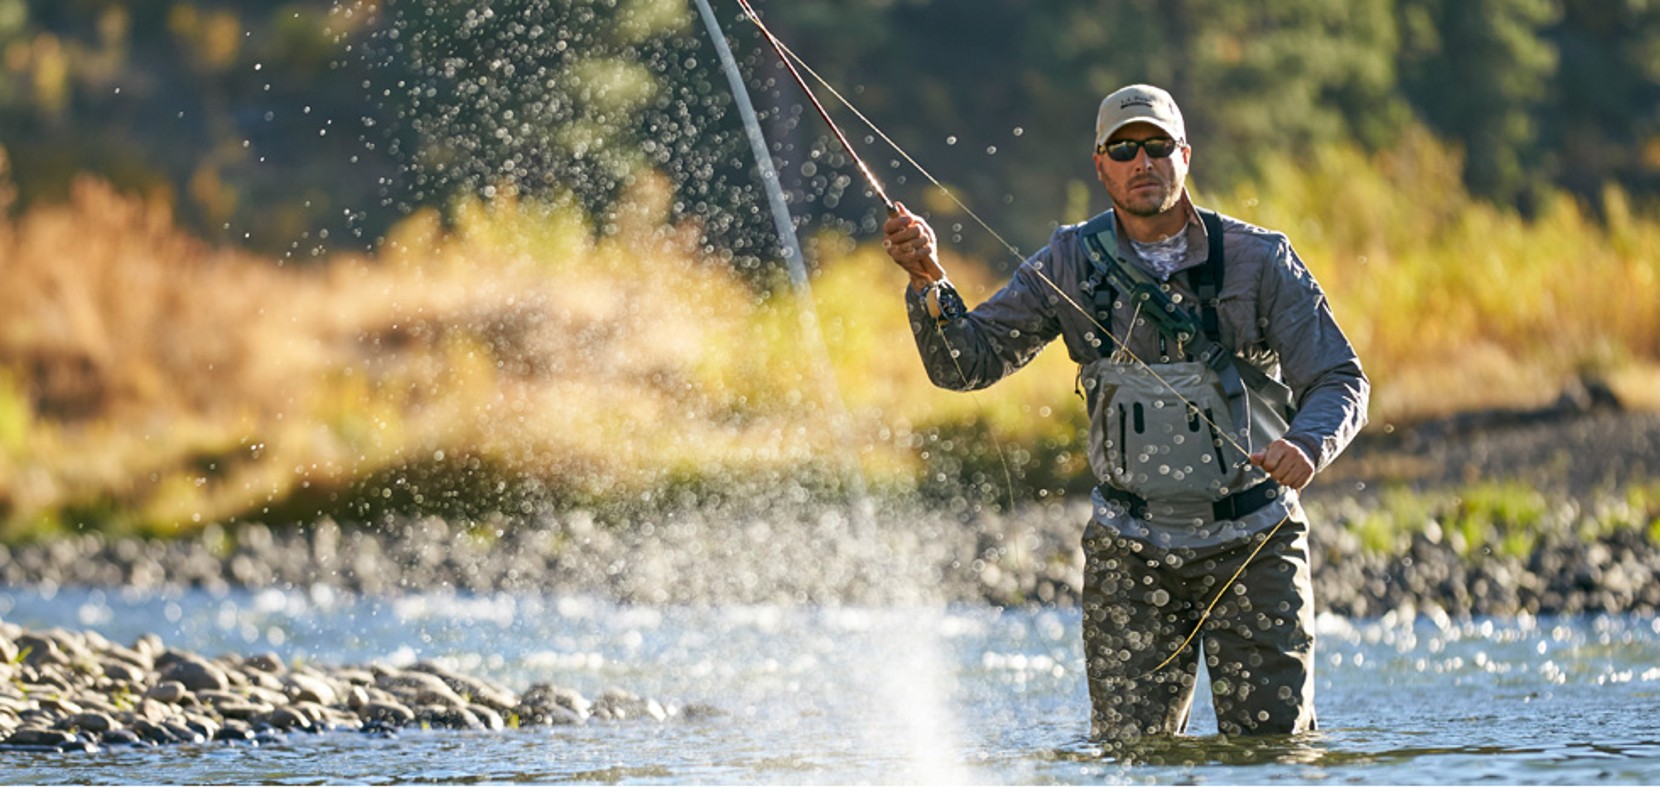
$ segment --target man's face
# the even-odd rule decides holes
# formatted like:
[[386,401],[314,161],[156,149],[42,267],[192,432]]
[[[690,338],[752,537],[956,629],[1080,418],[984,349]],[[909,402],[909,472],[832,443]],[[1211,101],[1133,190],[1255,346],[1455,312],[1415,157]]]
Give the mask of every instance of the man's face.
[[[1144,147],[1135,149],[1133,158],[1127,161],[1116,161],[1105,153],[1098,152],[1093,156],[1097,172],[1116,209],[1135,216],[1152,217],[1171,211],[1180,200],[1191,155],[1191,148],[1183,145],[1167,157],[1153,158]],[[1128,141],[1169,140],[1169,133],[1149,123],[1133,123],[1115,132],[1107,141],[1107,146]]]

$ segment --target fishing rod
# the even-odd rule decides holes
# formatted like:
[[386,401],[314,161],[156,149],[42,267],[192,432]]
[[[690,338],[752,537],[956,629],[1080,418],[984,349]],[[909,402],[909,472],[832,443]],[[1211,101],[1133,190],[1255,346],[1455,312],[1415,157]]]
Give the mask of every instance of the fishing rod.
[[890,216],[897,215],[897,208],[875,175],[850,142],[797,70],[787,48],[770,30],[747,0],[737,0],[748,18],[753,22],[776,52],[779,58],[840,144],[842,149],[853,161],[883,204]]

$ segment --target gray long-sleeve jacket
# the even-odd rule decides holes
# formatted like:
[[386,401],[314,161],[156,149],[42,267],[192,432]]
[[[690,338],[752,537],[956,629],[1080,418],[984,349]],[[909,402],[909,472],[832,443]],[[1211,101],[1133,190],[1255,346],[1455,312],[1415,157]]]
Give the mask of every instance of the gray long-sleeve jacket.
[[[1319,470],[1329,466],[1366,423],[1369,383],[1351,346],[1334,319],[1327,298],[1284,235],[1223,216],[1225,276],[1218,304],[1220,344],[1270,377],[1283,381],[1293,392],[1298,410],[1285,437],[1303,448]],[[1060,227],[1047,245],[1024,263],[1004,288],[966,314],[948,315],[937,327],[920,294],[906,291],[914,336],[929,376],[936,385],[956,391],[984,388],[1027,364],[1049,342],[1060,337],[1074,362],[1086,364],[1113,350],[1115,340],[1104,337],[1085,310],[1093,303],[1082,287],[1092,270],[1076,225]],[[1164,351],[1157,328],[1144,318],[1126,332],[1133,318],[1133,305],[1120,298],[1110,327],[1138,358],[1155,363]],[[1197,303],[1184,272],[1208,258],[1206,231],[1184,196],[1189,213],[1187,257],[1167,283],[1189,303]],[[1120,230],[1117,257],[1122,261],[1146,267]]]

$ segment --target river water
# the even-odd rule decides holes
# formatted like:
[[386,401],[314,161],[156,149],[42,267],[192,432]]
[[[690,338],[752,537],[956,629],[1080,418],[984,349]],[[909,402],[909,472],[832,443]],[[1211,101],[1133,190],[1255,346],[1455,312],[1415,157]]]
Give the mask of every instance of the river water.
[[0,617],[27,628],[92,628],[120,643],[154,631],[170,645],[210,655],[267,651],[320,664],[405,663],[426,659],[521,690],[547,680],[594,696],[612,686],[705,712],[673,718],[493,732],[409,731],[388,739],[352,733],[298,734],[259,746],[225,744],[64,754],[4,753],[8,784],[359,783],[445,782],[811,784],[882,783],[1274,783],[1446,784],[1450,783],[1633,784],[1660,783],[1660,620],[1634,617],[1453,621],[1427,615],[1359,621],[1322,617],[1318,682],[1322,732],[1293,739],[1223,740],[1205,703],[1196,710],[1194,736],[1149,744],[1123,758],[1105,758],[1085,741],[1087,710],[1077,610],[962,607],[851,608],[745,606],[629,607],[588,598],[432,593],[391,599],[346,597],[323,588],[214,595],[199,591],[139,595],[110,589],[0,589]]

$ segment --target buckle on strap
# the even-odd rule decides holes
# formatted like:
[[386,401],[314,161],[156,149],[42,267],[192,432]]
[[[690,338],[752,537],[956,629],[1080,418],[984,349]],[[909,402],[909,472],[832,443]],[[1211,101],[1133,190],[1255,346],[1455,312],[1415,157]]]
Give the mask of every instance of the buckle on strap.
[[[1239,520],[1265,507],[1282,496],[1284,492],[1283,486],[1271,479],[1212,503],[1213,516],[1215,520]],[[1105,499],[1124,505],[1132,517],[1138,519],[1149,519],[1149,502],[1140,496],[1102,483],[1096,487]]]

